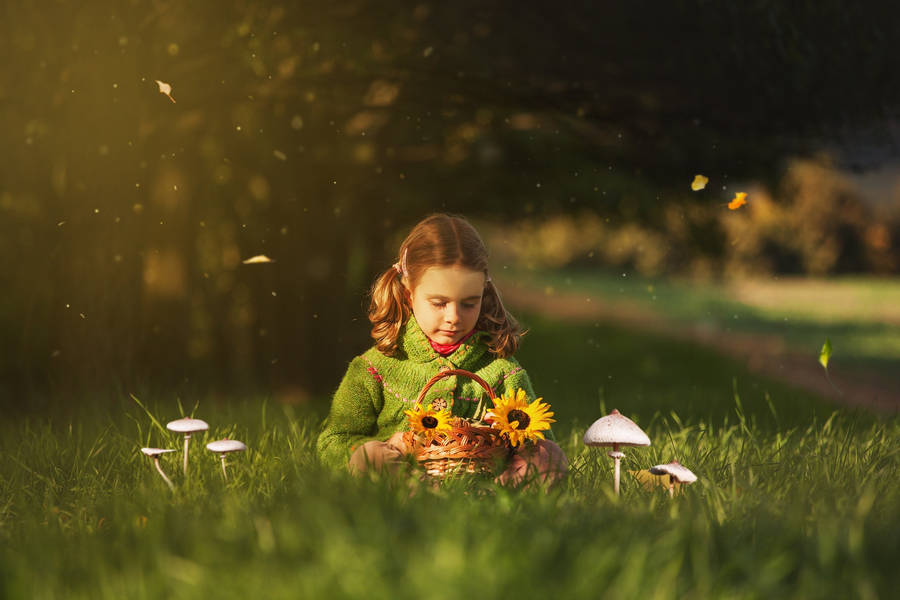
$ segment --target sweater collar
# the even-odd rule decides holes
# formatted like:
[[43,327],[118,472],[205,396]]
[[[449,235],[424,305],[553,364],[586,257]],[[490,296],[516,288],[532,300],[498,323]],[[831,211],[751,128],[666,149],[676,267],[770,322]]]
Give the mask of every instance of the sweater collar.
[[[401,331],[399,348],[408,358],[416,362],[429,362],[442,357],[432,346],[430,340],[421,328],[413,315],[411,315]],[[490,337],[487,331],[477,331],[472,335],[466,338],[454,352],[445,358],[458,367],[462,367],[480,357],[487,349],[486,341]]]

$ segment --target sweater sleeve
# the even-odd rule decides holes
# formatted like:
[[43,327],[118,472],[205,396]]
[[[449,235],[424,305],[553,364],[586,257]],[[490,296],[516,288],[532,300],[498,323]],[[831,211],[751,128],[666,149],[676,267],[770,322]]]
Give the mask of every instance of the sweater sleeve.
[[[520,388],[524,390],[529,401],[537,400],[538,396],[535,392],[526,370],[519,365],[517,361],[512,360],[513,366],[512,370],[506,376],[496,393],[499,395],[510,391],[515,392]],[[555,437],[551,428],[544,432],[545,438],[551,441],[555,441]],[[545,400],[543,401],[551,405],[551,412],[556,412],[552,410],[552,402]]]
[[359,355],[350,364],[333,398],[329,414],[317,441],[317,453],[322,463],[336,469],[346,467],[353,449],[373,436],[377,429],[377,414],[376,407],[380,393],[373,378],[367,371],[364,359]]

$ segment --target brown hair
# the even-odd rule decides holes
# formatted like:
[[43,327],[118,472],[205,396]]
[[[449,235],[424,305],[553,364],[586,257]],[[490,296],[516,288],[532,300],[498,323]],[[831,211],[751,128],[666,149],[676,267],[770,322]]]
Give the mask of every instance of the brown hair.
[[426,270],[431,267],[447,267],[458,266],[484,272],[487,278],[476,329],[490,333],[489,349],[499,357],[509,357],[517,350],[522,332],[518,322],[504,307],[499,292],[488,275],[488,252],[481,238],[473,226],[463,217],[440,213],[428,216],[416,225],[401,244],[398,253],[398,267],[392,266],[378,277],[371,289],[368,316],[373,325],[371,333],[380,352],[390,356],[396,353],[400,331],[412,312],[408,292],[402,281],[403,274],[399,266],[402,261],[409,288],[413,289]]

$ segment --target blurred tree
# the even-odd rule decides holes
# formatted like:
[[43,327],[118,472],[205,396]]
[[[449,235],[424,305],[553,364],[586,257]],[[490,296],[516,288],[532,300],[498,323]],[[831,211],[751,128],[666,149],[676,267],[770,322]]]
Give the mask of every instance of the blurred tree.
[[[316,392],[332,389],[350,356],[368,346],[365,291],[374,276],[393,262],[396,245],[408,226],[430,211],[443,210],[502,218],[586,210],[616,217],[615,222],[659,220],[655,189],[699,165],[718,171],[768,172],[795,136],[883,117],[896,108],[899,74],[891,41],[897,18],[892,8],[839,3],[791,4],[766,1],[738,5],[697,0],[665,3],[423,2],[191,2],[129,0],[83,3],[58,0],[50,7],[22,1],[5,3],[0,48],[9,59],[0,77],[0,124],[6,140],[0,171],[0,262],[0,333],[7,345],[0,367],[5,389],[154,384],[299,386]],[[264,252],[276,262],[244,266],[241,260]],[[174,102],[159,92],[156,79],[171,83]]]

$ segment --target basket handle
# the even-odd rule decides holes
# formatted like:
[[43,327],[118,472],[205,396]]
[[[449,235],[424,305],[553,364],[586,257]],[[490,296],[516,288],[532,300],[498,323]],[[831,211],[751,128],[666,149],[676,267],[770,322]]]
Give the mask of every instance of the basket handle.
[[485,380],[476,374],[466,370],[460,369],[448,369],[438,373],[427,382],[420,392],[415,401],[415,408],[419,407],[427,392],[433,385],[442,379],[448,377],[455,375],[466,376],[482,386],[488,394],[492,401],[497,397],[493,390]]

